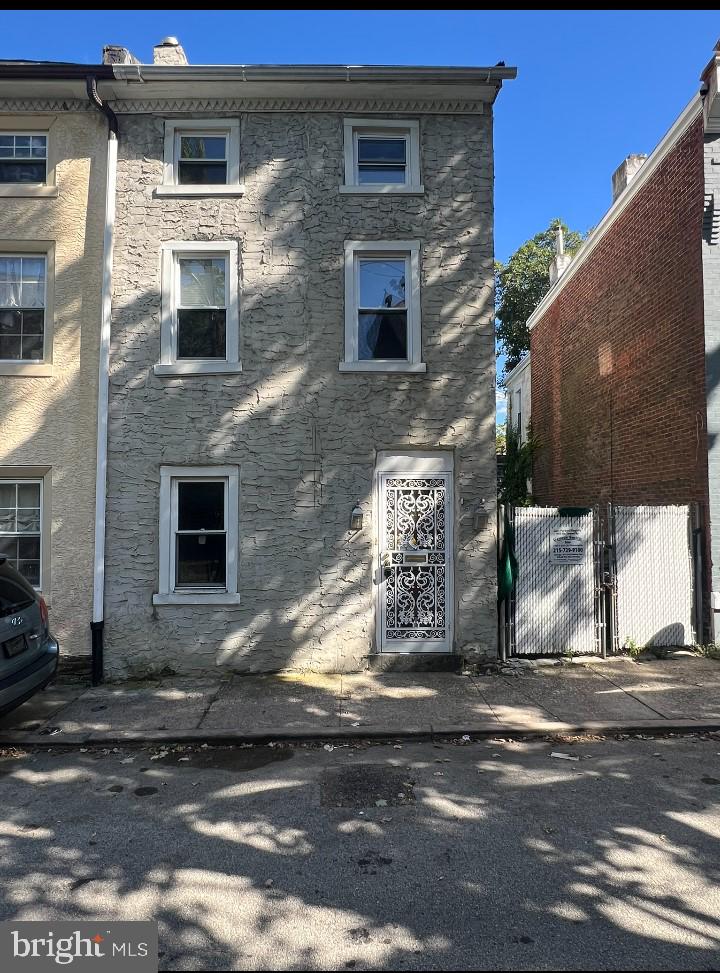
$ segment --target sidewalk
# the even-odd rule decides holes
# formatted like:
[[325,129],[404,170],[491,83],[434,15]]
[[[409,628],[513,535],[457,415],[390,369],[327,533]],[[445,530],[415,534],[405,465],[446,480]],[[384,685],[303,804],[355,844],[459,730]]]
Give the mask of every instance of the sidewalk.
[[552,734],[572,731],[673,730],[720,728],[720,661],[689,656],[636,663],[627,658],[507,670],[483,677],[434,673],[289,674],[208,679],[178,678],[88,688],[61,686],[48,689],[0,721],[0,743],[29,745],[182,741],[226,743],[248,741],[446,735]]

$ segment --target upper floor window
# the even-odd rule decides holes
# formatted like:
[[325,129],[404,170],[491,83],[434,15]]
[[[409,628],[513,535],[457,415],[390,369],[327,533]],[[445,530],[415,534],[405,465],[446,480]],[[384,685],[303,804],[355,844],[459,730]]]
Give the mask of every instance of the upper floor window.
[[0,184],[45,184],[47,177],[47,135],[32,133],[13,133],[0,131]]
[[415,121],[376,119],[345,119],[344,127],[345,184],[341,189],[347,192],[423,192],[420,176],[419,137],[419,123]]
[[223,373],[242,370],[239,360],[239,333],[237,242],[172,242],[162,245],[162,293],[161,362],[155,366],[155,373],[163,375]]
[[236,195],[241,193],[239,158],[239,121],[235,119],[207,119],[203,120],[169,120],[165,122],[164,172],[163,184],[155,190],[160,195]]
[[345,245],[345,359],[340,365],[340,371],[401,371],[424,372],[427,368],[421,360],[420,296],[419,265],[420,245],[418,241],[348,241]]
[[44,358],[45,314],[46,310],[46,257],[38,254],[20,255],[0,255],[0,361],[21,362],[41,362]]

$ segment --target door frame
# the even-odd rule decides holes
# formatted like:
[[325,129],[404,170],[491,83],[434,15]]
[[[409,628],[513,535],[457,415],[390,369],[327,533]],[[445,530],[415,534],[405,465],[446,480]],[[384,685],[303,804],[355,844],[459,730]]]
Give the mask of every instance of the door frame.
[[[456,548],[455,535],[455,495],[454,452],[450,450],[407,450],[378,451],[374,475],[373,557],[375,588],[374,606],[375,618],[375,651],[382,654],[407,655],[429,652],[448,654],[454,653],[455,604],[454,587],[454,575]],[[385,584],[380,562],[382,543],[382,528],[381,515],[383,507],[383,499],[381,489],[382,477],[387,474],[424,477],[436,474],[448,475],[448,488],[446,502],[446,536],[447,540],[446,583],[446,616],[447,646],[439,649],[436,642],[424,648],[414,643],[412,648],[391,651],[383,646],[383,611]]]

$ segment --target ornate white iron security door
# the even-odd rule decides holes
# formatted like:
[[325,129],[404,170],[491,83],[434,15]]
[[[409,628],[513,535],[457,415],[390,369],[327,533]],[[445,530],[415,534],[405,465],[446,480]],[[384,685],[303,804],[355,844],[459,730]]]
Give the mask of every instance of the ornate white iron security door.
[[452,622],[452,473],[444,472],[424,476],[397,474],[380,474],[380,634],[381,652],[451,652]]

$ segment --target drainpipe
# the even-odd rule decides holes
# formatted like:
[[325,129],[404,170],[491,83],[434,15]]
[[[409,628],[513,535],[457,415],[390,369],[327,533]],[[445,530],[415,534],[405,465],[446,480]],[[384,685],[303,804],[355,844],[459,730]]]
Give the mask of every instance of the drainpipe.
[[105,210],[103,252],[97,417],[93,592],[93,603],[91,627],[92,647],[92,684],[97,685],[102,681],[104,664],[104,587],[108,425],[112,279],[118,139],[118,119],[110,107],[98,95],[96,75],[89,75],[86,79],[87,95],[92,104],[105,115],[108,123]]

